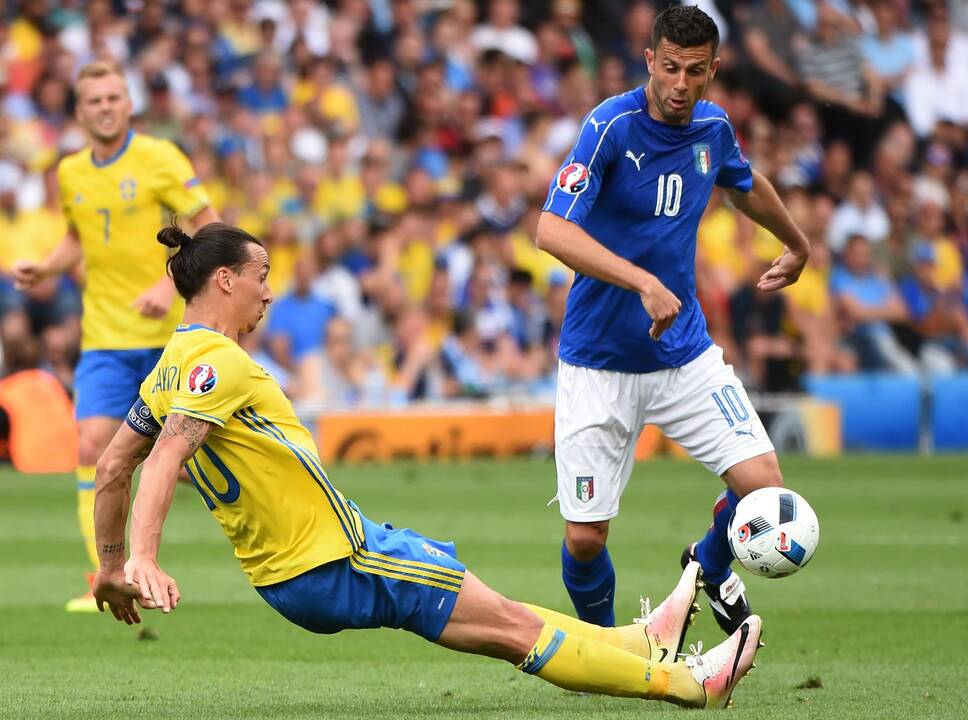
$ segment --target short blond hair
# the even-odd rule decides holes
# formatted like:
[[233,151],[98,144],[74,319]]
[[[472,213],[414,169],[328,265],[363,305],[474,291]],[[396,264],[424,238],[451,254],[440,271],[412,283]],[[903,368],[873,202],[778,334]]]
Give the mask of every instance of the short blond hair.
[[80,70],[74,83],[74,92],[79,95],[79,90],[80,82],[85,79],[95,78],[99,78],[111,75],[115,75],[122,79],[126,83],[126,78],[120,65],[112,61],[100,60],[85,64]]

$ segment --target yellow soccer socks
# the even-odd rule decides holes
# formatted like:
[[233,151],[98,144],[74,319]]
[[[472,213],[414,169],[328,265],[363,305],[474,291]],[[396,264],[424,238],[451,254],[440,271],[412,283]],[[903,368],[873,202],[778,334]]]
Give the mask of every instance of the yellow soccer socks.
[[657,663],[598,640],[571,634],[546,621],[535,645],[518,668],[526,673],[535,675],[546,681],[568,690],[617,696],[667,700],[686,705],[694,705],[702,701],[702,689],[692,677],[685,664]]
[[555,611],[525,603],[525,607],[537,615],[548,624],[556,627],[571,635],[598,641],[626,651],[646,659],[651,659],[653,651],[643,625],[635,624],[617,627],[601,627]]
[[95,466],[78,466],[75,472],[77,483],[77,507],[79,523],[82,536],[89,559],[94,570],[98,567],[99,563],[95,539],[94,512],[95,486]]

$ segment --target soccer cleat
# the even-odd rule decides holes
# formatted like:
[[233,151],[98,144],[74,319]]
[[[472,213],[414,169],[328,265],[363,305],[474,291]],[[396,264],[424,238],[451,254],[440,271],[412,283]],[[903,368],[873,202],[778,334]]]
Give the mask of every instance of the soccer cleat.
[[696,602],[696,596],[699,588],[703,586],[701,579],[701,568],[698,562],[689,562],[686,566],[676,586],[667,598],[653,610],[648,598],[641,599],[641,616],[632,622],[644,625],[646,637],[652,650],[651,657],[662,663],[668,658],[670,662],[674,662],[683,645],[687,628],[691,625],[700,608]]
[[753,665],[761,632],[761,619],[755,615],[750,615],[731,636],[722,643],[702,655],[702,642],[690,646],[691,653],[685,656],[684,662],[689,669],[694,680],[702,686],[704,700],[700,706],[707,709],[727,707],[731,702],[731,695],[737,684],[748,672]]
[[[735,572],[731,572],[726,581],[721,584],[715,584],[704,580],[704,587],[714,617],[721,628],[728,635],[732,635],[751,614],[751,610],[745,598],[745,586],[741,579]],[[681,563],[684,568],[689,562],[696,562],[695,549],[696,543],[692,543],[684,549],[681,558]]]
[[[98,612],[97,604],[91,589],[87,593],[69,600],[65,607],[65,611],[73,613],[85,613]],[[91,588],[94,577],[94,573],[87,573],[86,575],[89,588]]]

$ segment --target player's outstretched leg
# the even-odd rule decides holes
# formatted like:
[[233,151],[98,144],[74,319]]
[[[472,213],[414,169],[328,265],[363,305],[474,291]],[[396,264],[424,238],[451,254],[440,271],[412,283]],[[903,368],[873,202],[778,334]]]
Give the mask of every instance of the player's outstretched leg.
[[682,552],[681,563],[684,568],[690,561],[697,561],[702,565],[705,588],[714,617],[725,633],[732,634],[751,613],[745,597],[745,587],[741,579],[730,567],[733,557],[727,541],[727,527],[740,498],[731,490],[727,490],[718,497],[713,510],[713,522],[705,536],[700,542],[691,544]]
[[437,642],[445,647],[507,660],[523,671],[568,690],[620,696],[663,700],[690,707],[716,707],[724,705],[735,685],[752,664],[759,635],[759,618],[752,618],[737,634],[704,655],[691,656],[683,663],[653,661],[597,640],[571,633],[543,620],[523,605],[504,598],[468,572],[465,576],[456,605],[448,623]]
[[523,604],[547,623],[573,635],[595,640],[632,653],[648,660],[673,661],[682,648],[686,632],[699,609],[695,601],[698,589],[702,584],[699,578],[700,570],[698,563],[689,563],[676,586],[667,598],[654,609],[650,609],[648,599],[643,600],[643,616],[635,619],[632,624],[614,627],[602,627],[541,607],[528,604]]
[[614,599],[616,576],[605,541],[608,533],[608,521],[585,523],[566,521],[566,537],[561,548],[562,580],[580,619],[596,625],[615,626]]

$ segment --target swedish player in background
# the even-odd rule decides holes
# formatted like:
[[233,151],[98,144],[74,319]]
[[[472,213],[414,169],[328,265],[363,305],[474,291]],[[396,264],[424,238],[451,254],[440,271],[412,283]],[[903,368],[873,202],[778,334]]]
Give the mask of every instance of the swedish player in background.
[[[336,489],[323,470],[310,432],[300,424],[279,385],[238,346],[239,333],[253,330],[273,298],[266,281],[270,261],[261,243],[241,230],[215,222],[190,237],[173,226],[160,231],[158,240],[180,248],[169,263],[177,289],[186,301],[184,324],[179,325],[97,466],[96,530],[100,564],[93,589],[99,604],[106,603],[116,618],[130,623],[141,621],[133,597],[144,607],[171,611],[181,600],[176,582],[158,566],[158,550],[180,467],[185,466],[207,506],[234,545],[236,557],[260,596],[288,620],[315,633],[334,633],[348,628],[401,627],[447,648],[504,659],[525,672],[570,690],[663,700],[691,707],[722,707],[754,659],[760,635],[760,618],[751,616],[734,635],[702,656],[696,652],[674,663],[692,615],[699,582],[699,563],[689,562],[671,596],[637,623],[619,628],[600,628],[546,609],[510,601],[483,584],[456,558],[455,545],[372,522]],[[131,512],[131,556],[126,560],[125,535],[132,471],[144,459],[140,481]]]
[[[130,406],[147,371],[153,367],[184,310],[165,271],[166,251],[154,241],[157,228],[165,224],[168,210],[191,220],[197,227],[219,219],[187,158],[172,143],[133,132],[130,121],[132,106],[121,69],[111,63],[95,62],[82,68],[75,83],[76,119],[88,135],[90,146],[61,160],[58,170],[60,201],[70,229],[60,244],[42,262],[20,261],[11,270],[17,286],[23,290],[49,277],[65,273],[84,260],[85,278],[83,297],[81,354],[75,373],[75,407],[79,431],[79,466],[77,470],[78,514],[88,556],[95,569],[97,564],[93,527],[94,466]],[[68,611],[95,611],[91,592],[68,602]]]
[[732,126],[723,109],[701,98],[718,67],[718,31],[710,17],[694,6],[673,6],[656,16],[651,47],[645,53],[651,79],[646,86],[605,100],[586,117],[572,151],[552,181],[537,229],[537,244],[577,272],[567,303],[561,337],[555,425],[558,498],[566,525],[562,553],[563,581],[582,620],[612,626],[615,575],[606,545],[610,520],[618,514],[619,500],[632,471],[635,443],[645,423],[655,425],[726,482],[727,489],[714,504],[714,522],[703,539],[684,550],[683,563],[696,558],[701,564],[710,605],[722,630],[732,634],[750,615],[743,583],[729,568],[733,559],[726,538],[727,523],[740,497],[760,487],[783,485],[775,451],[742,385],[709,336],[695,290],[696,229],[715,184],[725,189],[734,206],[778,237],[787,248],[758,282],[758,289],[771,292],[796,282],[809,256],[809,243],[790,217],[768,180],[751,168],[739,148]]

